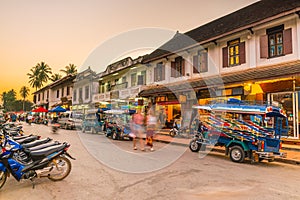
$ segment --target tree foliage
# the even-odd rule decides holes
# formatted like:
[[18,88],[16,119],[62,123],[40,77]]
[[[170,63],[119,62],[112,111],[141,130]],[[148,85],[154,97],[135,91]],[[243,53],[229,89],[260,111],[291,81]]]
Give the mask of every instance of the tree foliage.
[[[31,110],[31,106],[34,104],[32,102],[25,100],[24,96],[22,98],[24,99],[22,100],[17,100],[16,97],[16,93],[13,89],[7,92],[8,91],[6,91],[1,94],[1,98],[3,103],[3,108],[5,112],[18,111],[24,110],[23,111],[28,110],[26,111]],[[21,88],[20,92],[21,94],[21,90],[25,93],[23,94],[25,95],[27,89],[27,93],[29,94],[29,90],[28,87],[24,86]],[[20,95],[22,96],[22,94]],[[23,88],[24,87],[26,88]]]
[[50,74],[52,74],[52,69],[44,62],[40,62],[42,63],[39,63],[35,66],[30,69],[30,73],[27,73],[27,74],[29,78],[29,82],[30,86],[36,89],[37,91],[37,89],[42,87],[44,83],[46,83],[50,78]]
[[23,108],[22,106],[23,110],[24,112],[25,110],[25,99],[28,97],[30,90],[28,87],[24,86],[22,86],[20,90],[20,94],[23,99]]
[[75,65],[74,64],[70,64],[67,66],[65,66],[65,69],[59,71],[63,72],[67,75],[73,75],[77,74],[77,70]]
[[53,74],[52,73],[52,77],[51,75],[50,80],[54,82],[62,78],[62,75],[57,73]]
[[3,92],[1,95],[1,97],[3,104],[3,108],[7,111],[14,111],[14,104],[16,100],[16,93],[13,89],[7,92]]

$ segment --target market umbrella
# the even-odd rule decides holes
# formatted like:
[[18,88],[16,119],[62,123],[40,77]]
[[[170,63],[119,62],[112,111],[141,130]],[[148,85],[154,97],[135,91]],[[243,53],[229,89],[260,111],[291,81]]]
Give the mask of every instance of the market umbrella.
[[48,111],[51,112],[64,112],[68,111],[60,106],[58,106],[53,109]]
[[42,107],[40,107],[31,111],[34,112],[42,112],[40,113],[44,112],[48,112],[48,110]]

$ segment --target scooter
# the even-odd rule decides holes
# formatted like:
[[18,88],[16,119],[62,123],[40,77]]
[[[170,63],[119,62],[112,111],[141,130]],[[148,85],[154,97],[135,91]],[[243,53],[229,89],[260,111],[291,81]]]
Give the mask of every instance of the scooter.
[[206,130],[207,131],[209,130],[200,122],[198,126],[197,132],[194,135],[194,136],[190,142],[189,147],[192,152],[197,152],[201,149],[203,151],[205,150],[206,146],[206,141],[203,134]]
[[0,164],[0,188],[2,188],[10,173],[18,182],[22,179],[27,179],[32,181],[34,189],[34,179],[37,178],[46,177],[53,181],[57,181],[62,180],[68,176],[71,170],[71,163],[68,157],[75,160],[67,151],[71,144],[65,143],[59,145],[46,148],[41,150],[33,151],[30,153],[32,162],[28,163],[22,163],[14,158],[14,151],[12,146],[7,144],[7,139],[5,136],[1,136],[1,141]]
[[174,122],[173,127],[174,128],[170,129],[169,134],[171,137],[175,137],[177,135],[182,135],[186,134],[186,133],[188,129],[187,127],[183,127],[183,128],[181,127],[179,128],[176,122]]
[[57,133],[60,126],[59,124],[55,123],[56,124],[52,124],[52,133],[55,133],[53,134]]

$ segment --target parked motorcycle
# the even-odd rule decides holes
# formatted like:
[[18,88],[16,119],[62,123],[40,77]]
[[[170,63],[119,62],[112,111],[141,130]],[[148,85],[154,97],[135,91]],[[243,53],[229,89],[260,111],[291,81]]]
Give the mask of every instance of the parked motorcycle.
[[172,138],[173,137],[180,135],[183,135],[187,133],[188,129],[187,127],[178,127],[177,123],[175,122],[174,121],[173,127],[174,128],[170,129],[169,134]]
[[20,125],[16,125],[12,123],[7,123],[2,125],[0,126],[2,127],[0,127],[3,133],[4,132],[12,136],[17,136],[24,135],[24,133],[22,129],[23,127]]
[[[39,136],[34,136],[34,135],[15,137],[11,137],[7,135],[2,136],[5,137],[6,137],[7,143],[11,148],[11,149],[14,153],[14,158],[15,158],[20,161],[25,162],[23,161],[27,162],[30,161],[30,153],[31,151],[40,149],[55,145],[56,144],[50,145],[49,143],[53,140],[50,138],[39,139],[39,138]],[[38,139],[27,143],[24,143],[24,141],[28,141],[28,137],[30,139],[29,142],[33,137],[34,139],[38,138]]]
[[198,126],[197,132],[194,135],[194,136],[190,142],[189,147],[192,152],[198,152],[201,148],[201,150],[205,150],[206,146],[205,143],[205,139],[203,135],[203,132],[209,130],[200,122]]
[[75,160],[67,151],[70,146],[67,142],[59,145],[53,146],[43,149],[30,152],[31,162],[26,163],[22,162],[22,163],[14,158],[14,146],[8,145],[8,141],[5,136],[1,136],[0,165],[0,188],[2,188],[10,173],[18,182],[22,179],[27,179],[32,181],[34,186],[34,179],[37,178],[46,177],[53,181],[57,181],[62,180],[68,176],[71,170],[71,163],[68,158]]
[[108,122],[106,126],[106,137],[110,137],[114,140],[115,140],[119,139],[121,132],[122,129],[120,129],[122,128],[115,123],[113,122]]

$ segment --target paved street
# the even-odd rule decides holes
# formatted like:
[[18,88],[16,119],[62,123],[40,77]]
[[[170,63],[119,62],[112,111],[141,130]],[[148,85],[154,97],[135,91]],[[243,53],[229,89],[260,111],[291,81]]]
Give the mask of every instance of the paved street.
[[73,167],[71,173],[65,180],[58,182],[53,182],[47,179],[37,179],[35,190],[29,180],[18,182],[11,177],[0,191],[0,199],[94,199],[211,199],[300,199],[300,171],[298,166],[274,162],[272,163],[265,162],[254,164],[247,163],[241,164],[234,163],[221,154],[212,152],[208,155],[192,153],[184,146],[173,145],[162,143],[155,143],[155,152],[132,150],[132,141],[113,141],[102,135],[95,135],[60,129],[57,134],[52,134],[49,127],[42,125],[35,125],[29,126],[24,124],[25,133],[39,134],[43,137],[50,137],[55,140],[71,142],[70,154],[78,160],[72,161]]

